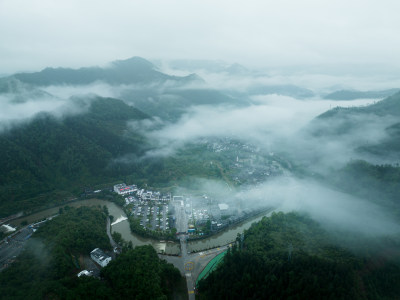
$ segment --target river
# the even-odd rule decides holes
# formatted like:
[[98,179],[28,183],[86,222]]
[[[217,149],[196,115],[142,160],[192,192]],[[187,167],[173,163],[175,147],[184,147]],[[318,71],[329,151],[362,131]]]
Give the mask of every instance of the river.
[[[164,252],[167,254],[178,255],[180,251],[179,243],[163,242],[151,239],[141,237],[131,232],[128,220],[126,215],[122,209],[112,202],[98,199],[87,199],[66,204],[71,207],[90,206],[107,206],[109,214],[113,216],[115,221],[112,226],[111,231],[119,232],[124,240],[132,242],[133,246],[137,246],[150,244],[160,253]],[[21,223],[25,221],[29,224],[42,220],[45,218],[58,214],[60,208],[67,205],[61,205],[53,208],[47,209],[31,215],[10,221],[10,225],[17,226],[21,226]]]
[[230,227],[208,238],[203,239],[199,240],[189,241],[188,244],[188,251],[191,252],[195,251],[196,252],[204,250],[219,247],[231,243],[236,240],[237,234],[242,232],[250,227],[254,223],[260,221],[263,217],[272,214],[272,208],[271,211],[266,211],[265,214],[259,215],[261,216],[251,218],[235,226]]
[[[138,246],[151,244],[155,248],[158,253],[163,253],[173,255],[178,255],[180,251],[180,247],[179,243],[167,242],[162,242],[157,240],[141,237],[131,232],[128,220],[126,215],[122,209],[112,202],[98,199],[87,199],[66,204],[71,207],[90,206],[107,206],[110,215],[114,216],[114,220],[111,231],[119,232],[124,240],[131,241],[134,247]],[[211,237],[200,240],[188,242],[188,252],[200,251],[225,245],[234,241],[238,233],[242,233],[244,230],[249,228],[251,224],[260,220],[263,216],[259,216],[248,220],[236,226],[227,229]],[[25,221],[29,224],[42,220],[45,218],[58,214],[60,208],[67,205],[61,205],[53,208],[47,209],[31,215],[10,221],[9,224],[13,226],[21,226],[21,223]],[[268,215],[267,211],[264,215]]]

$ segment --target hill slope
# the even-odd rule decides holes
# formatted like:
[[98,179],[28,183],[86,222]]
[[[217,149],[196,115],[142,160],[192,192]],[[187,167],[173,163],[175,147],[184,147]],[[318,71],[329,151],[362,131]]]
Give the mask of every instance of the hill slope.
[[349,108],[337,107],[326,112],[320,115],[316,118],[307,126],[306,131],[314,137],[322,137],[326,139],[334,139],[338,141],[345,140],[349,142],[353,141],[352,145],[357,151],[374,155],[381,158],[387,158],[387,162],[393,161],[398,162],[400,151],[399,137],[400,135],[399,127],[400,107],[400,93],[396,94],[374,104],[361,107],[351,107]]
[[244,234],[244,243],[226,255],[221,266],[199,283],[199,299],[394,299],[400,294],[400,288],[397,283],[400,278],[400,254],[397,242],[386,239],[384,244],[378,246],[381,241],[370,244],[362,240],[363,252],[355,254],[330,242],[327,233],[319,225],[308,218],[294,213],[285,214],[277,213],[251,226]]
[[53,200],[40,198],[34,201],[28,199],[52,191],[82,191],[85,186],[100,182],[106,182],[118,175],[124,174],[124,170],[115,170],[111,164],[112,159],[128,153],[140,154],[143,141],[140,135],[133,133],[128,135],[125,131],[127,120],[139,120],[147,117],[145,114],[117,99],[96,97],[91,103],[88,112],[62,119],[58,119],[48,114],[39,114],[30,122],[0,134],[0,150],[3,154],[0,158],[0,207],[1,215],[6,215],[19,209],[28,210]]

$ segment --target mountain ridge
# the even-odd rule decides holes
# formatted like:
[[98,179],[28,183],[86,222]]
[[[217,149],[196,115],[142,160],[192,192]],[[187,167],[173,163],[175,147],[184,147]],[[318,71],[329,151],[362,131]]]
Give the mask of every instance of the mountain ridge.
[[348,90],[342,90],[336,91],[324,96],[323,98],[325,99],[334,100],[346,100],[367,99],[381,99],[395,94],[400,91],[400,89],[398,88],[394,88],[390,89],[377,91],[370,91]]
[[185,76],[173,76],[160,72],[151,62],[139,57],[133,57],[125,60],[119,60],[112,62],[108,67],[84,67],[77,69],[59,67],[57,68],[46,68],[38,72],[28,73],[18,73],[9,77],[14,77],[22,82],[37,86],[62,85],[83,85],[92,83],[98,81],[102,81],[113,85],[120,84],[146,84],[154,82],[162,83],[168,81],[174,81],[178,83],[186,83],[200,79],[192,74]]

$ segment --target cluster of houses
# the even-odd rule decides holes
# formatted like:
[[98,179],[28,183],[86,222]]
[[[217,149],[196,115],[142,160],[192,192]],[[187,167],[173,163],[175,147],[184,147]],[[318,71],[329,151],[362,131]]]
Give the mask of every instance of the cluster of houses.
[[135,200],[146,201],[161,201],[165,202],[171,200],[171,194],[162,194],[158,191],[156,192],[138,188],[136,185],[126,185],[125,183],[121,183],[121,184],[114,185],[114,192],[118,193],[119,195],[126,196],[130,196],[125,199],[126,203],[127,204],[128,204],[135,201]]

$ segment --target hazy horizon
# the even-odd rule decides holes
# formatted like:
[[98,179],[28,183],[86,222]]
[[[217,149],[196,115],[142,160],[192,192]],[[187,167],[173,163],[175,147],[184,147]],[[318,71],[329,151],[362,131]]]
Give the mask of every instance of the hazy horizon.
[[378,69],[381,74],[396,73],[400,54],[400,43],[397,30],[400,26],[400,21],[397,16],[400,5],[397,1],[351,1],[322,2],[317,0],[268,2],[262,1],[243,2],[219,1],[159,1],[155,0],[142,2],[118,1],[114,2],[102,1],[50,1],[2,0],[0,4],[0,32],[2,39],[0,50],[0,74],[9,74],[22,71],[35,71],[48,67],[73,67],[103,65],[113,60],[139,56],[152,60],[195,59],[223,60],[242,64],[253,69],[294,68],[300,71],[306,66],[310,69],[330,69],[334,72],[354,72],[372,74]]

